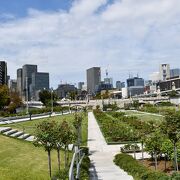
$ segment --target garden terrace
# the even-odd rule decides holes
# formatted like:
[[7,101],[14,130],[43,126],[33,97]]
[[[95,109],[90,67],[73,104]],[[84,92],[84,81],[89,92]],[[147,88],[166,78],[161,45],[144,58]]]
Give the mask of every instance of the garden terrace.
[[[35,129],[37,125],[45,120],[51,121],[62,122],[64,120],[66,120],[72,128],[73,124],[74,118],[74,115],[72,114],[67,114],[69,115],[57,116],[56,116],[34,120],[24,122],[16,123],[12,124],[2,125],[2,127],[10,127],[17,130],[22,131],[29,134],[34,135],[35,131]],[[83,114],[82,129],[82,145],[86,145],[87,143],[87,114]]]
[[149,120],[150,121],[144,121],[140,119],[135,116],[126,116],[125,113],[119,112],[108,112],[106,113],[95,109],[94,114],[103,134],[107,142],[111,144],[112,143],[126,143],[139,141],[142,135],[146,134],[144,133],[149,133],[159,125],[159,123],[158,122]]

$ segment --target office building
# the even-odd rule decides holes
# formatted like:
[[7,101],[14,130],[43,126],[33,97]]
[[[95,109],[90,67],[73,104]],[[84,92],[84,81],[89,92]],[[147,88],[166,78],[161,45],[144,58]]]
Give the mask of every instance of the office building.
[[138,95],[143,94],[144,94],[144,80],[143,78],[135,77],[133,78],[131,78],[127,79],[127,85],[128,95],[129,97]]
[[109,84],[102,82],[100,84],[95,87],[95,93],[100,93],[101,91],[108,90],[112,90],[113,89],[113,85],[111,84]]
[[37,65],[25,64],[21,69],[20,67],[17,71],[17,91],[19,94],[23,99],[23,100],[27,100],[27,96],[28,98],[28,100],[39,100],[39,92],[44,89],[48,89],[49,91],[49,73],[39,72],[37,70]]
[[57,95],[60,99],[65,98],[70,98],[70,94],[72,93],[76,93],[77,92],[77,88],[73,85],[69,84],[60,84],[57,89],[56,92]]
[[17,92],[17,80],[13,79],[11,79],[10,82],[10,84],[9,88],[11,92]]
[[176,77],[178,78],[167,79],[169,80],[159,82],[158,84],[157,82],[157,86],[161,89],[159,90],[163,92],[164,91],[173,90],[173,85],[175,89],[180,88],[180,77]]
[[[27,64],[23,66],[22,71],[22,81],[23,95],[24,99],[26,99],[27,101],[27,97],[26,96],[28,95],[28,100],[30,100],[31,98],[30,90],[30,86],[32,82],[32,74],[37,72],[37,65],[33,65]],[[28,94],[27,93],[28,91]]]
[[17,69],[17,91],[20,97],[22,97],[23,93],[22,95],[23,90],[23,86],[22,83],[23,85],[22,76],[22,68],[18,68],[20,69]]
[[85,82],[78,82],[78,90],[82,90],[84,83]]
[[160,75],[160,79],[161,81],[165,81],[166,79],[170,78],[170,65],[168,64],[161,64],[160,67],[160,72],[159,70]]
[[170,78],[177,77],[179,77],[180,75],[180,69],[178,68],[174,69],[170,69]]
[[101,80],[101,71],[100,67],[93,67],[89,69],[87,69],[86,73],[87,71],[87,89],[88,93],[93,95],[95,94],[96,86],[98,86],[100,84]]
[[31,82],[30,88],[31,100],[35,100],[38,101],[39,99],[39,92],[45,89],[49,90],[49,73],[39,72],[36,72],[32,73],[32,84]]
[[117,81],[116,82],[116,89],[120,90],[125,87],[125,82]]
[[0,85],[7,85],[7,63],[4,61],[0,61]]
[[104,83],[107,84],[111,84],[113,87],[113,78],[109,78],[108,77],[104,78]]

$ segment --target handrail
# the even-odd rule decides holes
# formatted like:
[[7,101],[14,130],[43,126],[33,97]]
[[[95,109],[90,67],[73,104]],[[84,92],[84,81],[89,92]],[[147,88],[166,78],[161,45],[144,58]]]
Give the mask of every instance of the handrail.
[[[78,158],[80,154],[81,156],[81,153],[82,149],[79,149],[78,151],[78,147],[75,147],[75,151],[72,158],[70,167],[69,172],[69,180],[75,180],[74,177],[74,169],[73,171],[75,160],[76,162],[76,158],[77,156],[77,166],[76,175],[76,179],[79,179],[80,173],[80,166],[85,155],[84,152],[80,160],[79,159],[80,158]],[[78,163],[78,159],[80,161]]]

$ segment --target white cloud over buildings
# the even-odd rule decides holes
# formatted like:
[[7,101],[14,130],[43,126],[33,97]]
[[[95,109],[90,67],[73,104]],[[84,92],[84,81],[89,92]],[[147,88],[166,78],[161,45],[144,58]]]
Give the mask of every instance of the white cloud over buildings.
[[67,81],[84,80],[85,76],[85,69],[94,66],[101,66],[105,68],[109,65],[112,72],[110,73],[117,79],[121,79],[127,77],[130,72],[136,74],[144,75],[148,78],[148,73],[158,70],[159,63],[167,62],[180,68],[180,0],[174,0],[116,0],[109,4],[107,0],[78,0],[73,2],[72,6],[69,10],[65,11],[44,12],[33,9],[28,9],[28,16],[24,18],[15,18],[8,14],[8,17],[13,17],[6,21],[0,23],[0,57],[7,59],[9,67],[9,74],[15,76],[16,68],[21,67],[24,63],[38,64],[41,70],[50,71],[52,84],[55,85],[62,80]]

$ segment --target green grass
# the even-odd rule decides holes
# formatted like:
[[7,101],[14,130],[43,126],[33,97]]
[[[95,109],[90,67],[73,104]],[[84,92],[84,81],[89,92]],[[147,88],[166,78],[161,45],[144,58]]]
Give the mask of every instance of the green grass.
[[163,117],[158,115],[157,113],[157,115],[153,114],[147,114],[144,112],[138,112],[127,110],[129,111],[125,111],[125,114],[129,116],[134,116],[138,117],[138,119],[145,121],[154,121],[158,122],[159,120],[159,122],[163,120]]
[[[2,126],[12,127],[14,129],[18,129],[20,131],[24,131],[26,133],[30,133],[28,134],[34,135],[35,130],[37,125],[41,122],[45,120],[49,120],[49,121],[53,120],[57,122],[63,122],[61,121],[66,120],[72,127],[72,123],[74,120],[74,115],[72,114],[68,114],[70,115],[57,116],[51,117],[35,120],[12,124],[4,125]],[[82,129],[82,145],[87,145],[87,128],[88,124],[87,115],[82,117],[85,117],[83,118]]]
[[[35,147],[32,143],[21,140],[0,135],[0,180],[44,180],[49,179],[47,154],[42,147]],[[58,116],[29,121],[24,122],[5,125],[4,126],[12,127],[13,129],[17,129],[22,131],[24,127],[24,132],[29,133],[33,135],[37,124],[45,120],[50,120],[48,121],[54,120],[58,122],[65,120],[71,125],[75,117],[71,114],[70,115]],[[86,146],[87,142],[87,115],[83,117],[82,132],[82,145]],[[55,149],[52,153],[52,174],[54,175],[58,172],[57,161],[57,155]],[[62,165],[64,168],[64,153],[61,153]]]
[[[36,147],[31,143],[0,135],[0,180],[49,180],[48,167],[47,154],[42,147]],[[51,154],[52,162],[52,173],[53,175],[57,173],[57,159],[56,152],[52,150],[52,156]],[[64,156],[63,158],[64,153],[61,153],[61,159],[63,162]],[[64,167],[63,163],[62,166]]]

